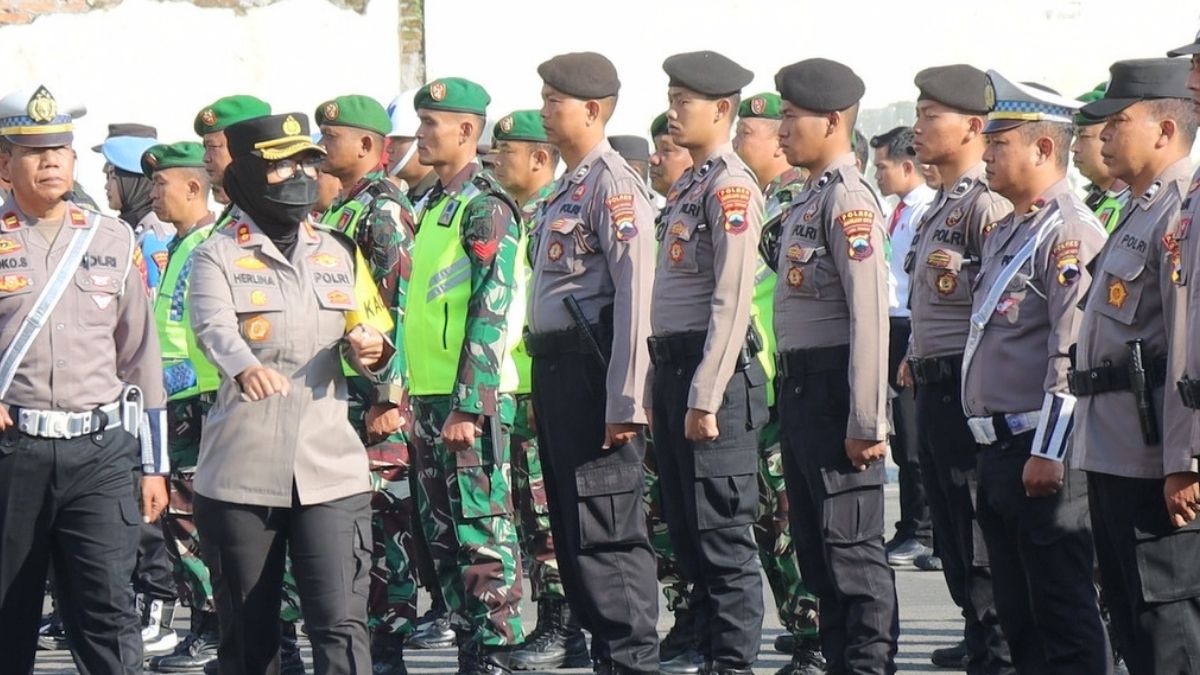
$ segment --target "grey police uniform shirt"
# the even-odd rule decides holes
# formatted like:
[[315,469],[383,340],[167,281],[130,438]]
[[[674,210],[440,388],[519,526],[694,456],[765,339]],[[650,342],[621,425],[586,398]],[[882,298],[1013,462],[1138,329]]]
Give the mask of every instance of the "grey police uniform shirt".
[[765,207],[764,197],[751,171],[729,145],[725,143],[698,167],[688,168],[672,188],[661,217],[663,225],[654,282],[651,321],[652,333],[658,337],[698,331],[707,333],[703,353],[689,388],[688,407],[716,414],[747,338],[758,260],[757,250]]
[[134,236],[129,227],[117,220],[68,204],[60,231],[52,244],[32,226],[37,225],[11,202],[0,207],[0,345],[7,349],[67,250],[76,230],[86,227],[98,228],[61,298],[21,362],[3,402],[7,406],[74,412],[90,411],[118,400],[126,383],[140,387],[145,407],[162,409],[166,403],[159,342],[143,270],[136,262]]
[[[348,421],[347,382],[343,373],[340,346],[346,325],[345,311],[360,309],[355,293],[356,260],[349,247],[334,234],[307,226],[302,227],[290,258],[284,256],[247,215],[219,230],[194,250],[189,297],[192,324],[199,347],[222,374],[218,396],[206,419],[194,481],[196,493],[219,501],[274,507],[293,506],[293,483],[301,505],[326,502],[369,491],[368,460],[362,443]],[[291,393],[254,401],[244,399],[235,377],[247,368],[260,365],[276,370],[291,381]]]
[[[1069,368],[1069,350],[1075,342],[1082,317],[1080,305],[1090,286],[1091,275],[1086,268],[1104,244],[1106,234],[1093,214],[1071,190],[1065,178],[1048,188],[1027,214],[1011,214],[992,227],[986,225],[982,266],[973,288],[973,311],[978,312],[1002,269],[1032,237],[1045,233],[1034,253],[1007,285],[996,306],[987,310],[992,314],[964,377],[963,398],[966,413],[973,417],[1043,411],[1037,435],[1044,447],[1034,447],[1031,453],[1059,460],[1064,458],[1074,399],[1067,390],[1066,375]],[[1046,230],[1042,226],[1059,223]]]
[[1174,238],[1179,225],[1180,207],[1190,181],[1190,160],[1183,158],[1166,169],[1147,191],[1126,205],[1120,224],[1107,241],[1093,268],[1094,285],[1088,294],[1078,340],[1076,369],[1087,370],[1110,364],[1122,368],[1129,362],[1128,340],[1143,339],[1143,361],[1148,369],[1156,359],[1172,354],[1166,377],[1167,388],[1157,387],[1153,397],[1162,443],[1145,445],[1133,392],[1115,391],[1079,398],[1075,408],[1074,468],[1133,478],[1161,478],[1167,473],[1190,470],[1192,458],[1187,446],[1191,423],[1173,386],[1183,375],[1182,350],[1168,348],[1186,341],[1186,291],[1177,273],[1178,246]]
[[650,364],[646,339],[650,333],[650,295],[653,284],[654,216],[647,188],[638,176],[605,140],[592,149],[571,174],[562,176],[536,215],[532,284],[527,315],[529,332],[536,334],[573,329],[575,325],[563,301],[573,294],[589,322],[597,324],[602,308],[612,304],[613,342],[606,381],[607,397],[605,420],[609,423],[646,423],[643,387]]
[[[1180,220],[1175,239],[1180,248],[1180,282],[1187,288],[1185,308],[1200,308],[1200,285],[1195,281],[1200,273],[1200,247],[1193,231],[1194,227],[1200,224],[1200,169],[1196,169],[1181,206]],[[1200,379],[1200,349],[1194,336],[1200,335],[1200,313],[1194,309],[1186,312],[1185,334],[1191,337],[1180,345],[1172,345],[1173,349],[1182,349],[1185,375],[1193,380]],[[1181,412],[1189,418],[1189,454],[1194,457],[1200,456],[1200,411],[1185,408]],[[1194,460],[1190,470],[1196,470],[1196,464]],[[1169,381],[1166,386],[1170,387],[1175,385]]]
[[774,302],[774,326],[779,352],[845,345],[850,345],[849,376],[851,408],[846,432],[848,438],[882,441],[889,434],[888,413],[887,351],[889,339],[887,233],[880,205],[857,169],[853,152],[836,159],[822,174],[809,177],[805,190],[789,204],[781,228]]
[[971,287],[979,269],[983,240],[982,230],[1008,215],[1013,208],[1007,200],[990,190],[985,181],[985,166],[981,162],[960,177],[950,189],[941,189],[918,225],[916,237],[904,264],[910,277],[908,301],[911,313],[910,356],[924,358],[962,354],[967,339],[972,302]]

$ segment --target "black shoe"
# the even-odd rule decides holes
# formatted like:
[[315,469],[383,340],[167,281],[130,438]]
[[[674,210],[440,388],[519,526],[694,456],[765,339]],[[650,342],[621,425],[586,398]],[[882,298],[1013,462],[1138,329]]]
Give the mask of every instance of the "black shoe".
[[575,622],[565,601],[547,600],[539,603],[538,624],[527,640],[509,654],[509,665],[514,670],[546,670],[564,668],[576,668],[592,666],[586,639],[580,626]]
[[704,657],[694,648],[689,648],[672,659],[660,662],[659,671],[666,675],[696,675],[704,671],[705,665]]
[[415,631],[407,639],[406,646],[411,649],[444,649],[452,647],[457,643],[457,637],[450,623],[448,613],[442,608],[428,611],[418,622]]
[[219,675],[220,672],[219,667],[219,661],[215,659],[214,660],[206,664],[203,669],[203,675]]
[[209,663],[216,664],[219,640],[217,618],[213,615],[193,610],[190,633],[175,649],[171,654],[152,658],[149,663],[149,668],[154,671],[168,673],[186,673],[203,671]]
[[932,549],[914,539],[909,539],[898,543],[890,550],[886,552],[888,565],[895,566],[900,566],[912,564],[918,556],[932,553]]
[[775,675],[825,675],[827,664],[822,654],[819,640],[815,638],[807,638],[796,642],[796,648],[793,652],[791,662],[779,670]]
[[302,658],[295,623],[281,622],[280,656],[280,675],[308,675]]
[[509,664],[510,651],[506,649],[478,645],[464,635],[459,644],[459,666],[458,675],[508,675],[511,671]]
[[705,675],[753,675],[753,669],[749,666],[737,666],[718,662],[709,664],[705,668]]
[[794,636],[789,633],[784,633],[776,636],[773,644],[774,650],[779,653],[786,654],[791,654],[795,651],[796,641]]
[[372,675],[407,675],[407,670],[404,658],[404,636],[388,634],[377,634],[371,639]]
[[961,641],[954,646],[933,650],[931,654],[931,662],[939,668],[964,669],[968,660],[968,656],[965,641]]
[[689,650],[695,651],[697,644],[697,639],[695,635],[693,615],[690,609],[682,607],[674,612],[675,621],[668,633],[660,642],[659,649],[659,662],[665,662],[672,661],[678,656]]
[[69,649],[69,645],[63,624],[57,612],[53,612],[43,620],[38,633],[38,648],[42,650],[59,651]]
[[913,565],[918,569],[925,571],[941,571],[943,568],[943,563],[940,557],[934,554],[931,553],[919,556],[913,561]]

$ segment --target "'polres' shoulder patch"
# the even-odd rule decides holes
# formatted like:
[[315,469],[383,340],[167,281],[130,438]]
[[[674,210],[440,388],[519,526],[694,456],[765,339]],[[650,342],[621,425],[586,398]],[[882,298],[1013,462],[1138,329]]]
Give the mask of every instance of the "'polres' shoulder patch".
[[1055,245],[1052,249],[1051,254],[1056,266],[1058,283],[1064,287],[1072,285],[1078,281],[1081,276],[1081,266],[1079,258],[1080,240],[1065,240]]
[[631,241],[638,233],[635,221],[636,214],[634,206],[634,195],[630,193],[618,193],[607,198],[604,203],[609,211],[616,237],[618,241]]
[[857,261],[863,261],[871,257],[874,251],[871,242],[871,232],[875,219],[875,213],[867,209],[857,209],[845,212],[835,218],[835,222],[841,227],[847,239],[849,245],[848,254],[851,259]]
[[724,228],[727,233],[736,235],[745,231],[748,227],[747,212],[751,196],[751,192],[748,188],[739,186],[732,186],[718,189],[716,195],[722,209],[725,220]]

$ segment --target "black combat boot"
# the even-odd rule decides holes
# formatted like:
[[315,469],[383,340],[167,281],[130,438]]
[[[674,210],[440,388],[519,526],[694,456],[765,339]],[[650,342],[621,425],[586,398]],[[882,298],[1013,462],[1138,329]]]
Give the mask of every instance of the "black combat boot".
[[152,658],[149,663],[150,670],[166,673],[190,673],[204,671],[207,664],[216,663],[218,652],[219,630],[216,614],[193,610],[189,634],[175,649],[171,654]]
[[588,667],[591,663],[587,642],[582,630],[566,602],[561,600],[544,600],[539,603],[538,624],[523,645],[510,653],[510,667],[515,670],[549,670],[554,669]]
[[280,675],[308,675],[303,661],[297,635],[296,623],[281,622],[280,659]]

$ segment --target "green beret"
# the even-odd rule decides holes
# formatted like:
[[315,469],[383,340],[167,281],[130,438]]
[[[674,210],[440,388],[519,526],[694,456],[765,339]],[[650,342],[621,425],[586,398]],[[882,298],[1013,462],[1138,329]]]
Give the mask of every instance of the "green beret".
[[438,79],[422,87],[417,93],[414,99],[414,106],[416,110],[424,109],[473,114],[486,117],[486,109],[491,100],[489,95],[481,85],[463,78],[450,77]]
[[[1108,86],[1108,82],[1102,82],[1092,90],[1076,98],[1076,100],[1085,104],[1094,102],[1102,98]],[[1091,126],[1100,124],[1105,122],[1105,118],[1095,118],[1087,116],[1082,111],[1075,114],[1074,119],[1076,126]]]
[[359,95],[348,95],[335,98],[320,105],[316,110],[314,117],[318,126],[326,125],[352,127],[369,131],[385,136],[391,133],[392,126],[390,118],[385,108],[377,101],[367,96]]
[[778,120],[782,120],[782,98],[774,92],[762,92],[742,101],[739,107],[738,116],[745,118],[760,118]]
[[664,112],[656,117],[653,121],[650,127],[650,135],[652,139],[669,133],[668,128],[668,123],[667,114]]
[[204,168],[204,147],[200,144],[189,140],[170,144],[158,144],[151,147],[142,154],[141,165],[144,174],[149,177],[156,171],[173,168]]
[[498,121],[493,128],[493,141],[507,141],[548,142],[539,111],[535,110],[522,110],[514,112]]
[[271,108],[269,104],[255,97],[247,95],[234,95],[219,99],[199,112],[194,120],[194,129],[197,135],[202,136],[206,134],[221,131],[233,124],[246,120],[271,114]]

